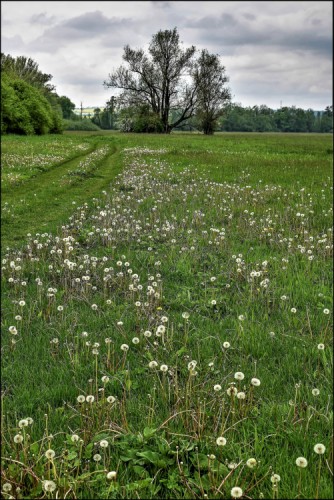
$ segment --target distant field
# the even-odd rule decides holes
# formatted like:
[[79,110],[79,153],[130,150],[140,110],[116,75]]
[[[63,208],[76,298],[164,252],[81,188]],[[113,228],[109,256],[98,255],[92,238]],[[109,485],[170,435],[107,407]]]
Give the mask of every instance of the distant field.
[[61,136],[26,137],[2,136],[2,482],[3,498],[149,498],[333,498],[333,442],[332,377],[333,148],[331,135],[226,133],[207,137],[197,134],[176,133],[169,136],[71,132]]

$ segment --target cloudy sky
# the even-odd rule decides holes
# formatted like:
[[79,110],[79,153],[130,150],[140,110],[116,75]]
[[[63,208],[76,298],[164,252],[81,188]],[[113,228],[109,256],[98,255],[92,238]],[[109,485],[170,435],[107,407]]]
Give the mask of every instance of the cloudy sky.
[[110,72],[121,64],[124,45],[128,44],[134,48],[147,48],[153,34],[161,30],[177,28],[184,47],[194,45],[199,49],[206,48],[211,52],[220,55],[228,76],[234,102],[247,106],[264,104],[276,110],[281,105],[321,110],[332,103],[332,1],[100,1],[1,1],[1,51],[12,56],[25,55],[35,60],[43,72],[53,75],[53,83],[58,94],[67,96],[78,106],[103,106],[113,93],[112,89],[105,89],[102,84]]

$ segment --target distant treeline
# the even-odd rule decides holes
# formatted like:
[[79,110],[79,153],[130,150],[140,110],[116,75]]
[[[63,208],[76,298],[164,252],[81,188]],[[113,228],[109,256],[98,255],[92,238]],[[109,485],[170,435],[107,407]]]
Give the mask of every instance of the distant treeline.
[[315,111],[311,109],[305,110],[294,106],[290,107],[282,107],[276,110],[271,109],[264,105],[260,106],[247,107],[243,107],[237,104],[233,104],[228,107],[223,115],[219,120],[217,130],[225,131],[264,132],[312,132],[329,133],[333,131],[333,107],[328,105],[324,111]]
[[[243,107],[238,104],[229,104],[217,122],[215,131],[248,132],[266,132],[333,133],[333,113],[332,106],[327,106],[325,110],[315,111],[311,109],[306,110],[294,107],[282,107],[276,111],[264,105],[249,107]],[[110,106],[102,110],[96,108],[91,116],[83,119],[91,122],[103,129],[118,129],[127,132],[156,132],[156,126],[154,117],[150,111],[135,107],[119,109]],[[201,127],[196,115],[174,129],[184,131],[200,131]],[[178,111],[172,111],[176,116]]]

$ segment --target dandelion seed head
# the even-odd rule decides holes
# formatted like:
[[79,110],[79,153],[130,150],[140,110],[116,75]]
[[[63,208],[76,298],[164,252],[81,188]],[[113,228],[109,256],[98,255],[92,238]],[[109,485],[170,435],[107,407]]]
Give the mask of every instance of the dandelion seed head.
[[231,494],[232,498],[241,498],[243,494],[243,490],[239,487],[236,486],[231,489]]
[[324,454],[326,449],[326,448],[323,444],[319,443],[315,445],[314,448],[315,453],[319,454],[320,455]]
[[302,457],[298,457],[295,462],[298,467],[302,468],[306,468],[308,464],[308,462],[306,458]]
[[227,442],[226,438],[225,438],[222,436],[221,436],[216,439],[216,444],[219,446],[225,446]]

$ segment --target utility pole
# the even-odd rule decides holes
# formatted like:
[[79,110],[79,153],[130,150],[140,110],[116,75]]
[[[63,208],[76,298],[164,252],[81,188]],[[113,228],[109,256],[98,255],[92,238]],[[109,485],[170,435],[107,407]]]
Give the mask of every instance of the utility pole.
[[83,109],[82,102],[80,104],[80,113],[81,119],[82,121],[82,115],[83,117],[82,112],[83,114]]

